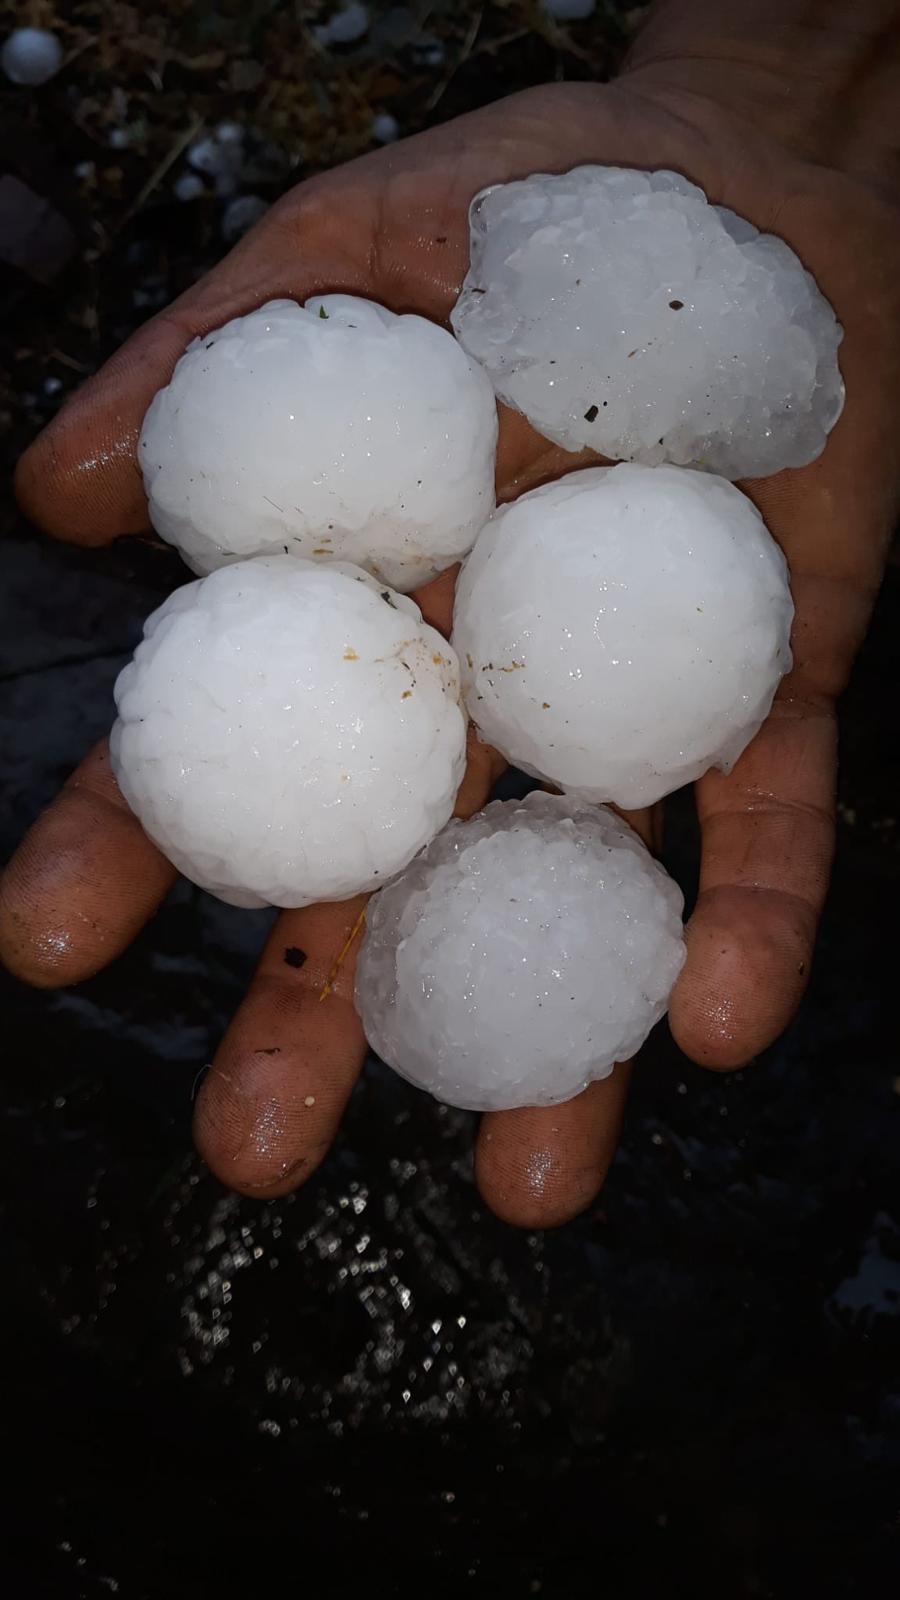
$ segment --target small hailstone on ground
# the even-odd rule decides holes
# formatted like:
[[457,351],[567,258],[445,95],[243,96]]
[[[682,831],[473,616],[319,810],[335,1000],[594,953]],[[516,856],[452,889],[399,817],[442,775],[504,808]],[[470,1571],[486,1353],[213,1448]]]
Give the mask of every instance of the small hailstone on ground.
[[244,195],[231,200],[225,208],[222,218],[222,233],[227,242],[234,242],[251,229],[265,214],[269,208],[269,202],[257,195]]
[[411,53],[414,61],[417,65],[431,67],[440,67],[446,62],[446,47],[442,41],[429,35],[423,35],[411,43]]
[[237,124],[222,123],[212,134],[203,137],[192,144],[185,155],[188,165],[195,171],[211,178],[220,197],[225,198],[233,194],[238,185],[245,162],[243,129]]
[[493,391],[485,374],[446,331],[416,315],[399,316],[367,300],[334,294],[307,302],[275,301],[193,342],[176,367],[168,387],[158,393],[146,414],[139,450],[153,525],[199,573],[256,553],[287,552],[304,557],[353,560],[394,586],[407,591],[428,581],[467,552],[494,505],[494,454],[498,422]]
[[836,355],[843,331],[814,280],[787,244],[721,207],[709,204],[702,190],[676,173],[587,166],[557,176],[539,175],[485,190],[474,199],[470,212],[471,266],[450,321],[465,348],[486,366],[500,398],[523,413],[541,433],[573,452],[587,446],[612,459],[702,465],[729,478],[766,475],[815,460],[842,410],[844,391]]
[[376,142],[384,144],[396,141],[400,135],[400,128],[397,119],[389,113],[385,112],[376,115],[373,120],[371,130],[372,137]]
[[281,555],[233,565],[176,591],[149,619],[133,660],[118,677],[115,692],[119,715],[111,739],[113,767],[123,794],[149,836],[188,878],[231,904],[296,906],[345,898],[387,882],[449,818],[465,765],[465,720],[459,704],[458,664],[445,639],[423,622],[417,606],[349,564],[322,566]]
[[578,21],[587,19],[593,14],[596,8],[596,0],[543,0],[544,9],[550,17],[557,21]]
[[368,1039],[382,1059],[414,1083],[454,1106],[482,1110],[553,1104],[569,1099],[636,1051],[664,1012],[684,958],[681,892],[628,826],[609,811],[575,804],[567,798],[532,792],[524,801],[495,802],[467,823],[453,822],[371,903],[357,971],[356,1001]]
[[55,35],[45,29],[25,27],[15,30],[6,40],[0,54],[0,63],[7,78],[15,84],[26,86],[40,86],[55,76],[63,63],[63,49]]
[[370,23],[368,8],[355,0],[348,3],[332,14],[326,23],[315,26],[312,31],[318,43],[325,45],[355,43],[367,33]]
[[174,192],[177,199],[183,202],[191,202],[203,196],[206,192],[206,187],[201,177],[195,172],[188,172],[179,176],[174,185]]
[[199,172],[214,176],[223,163],[232,159],[223,155],[223,148],[214,137],[205,137],[192,144],[187,152],[186,158],[189,165]]
[[589,800],[609,800],[625,808],[644,807],[716,766],[727,772],[765,720],[778,682],[792,665],[789,641],[793,610],[785,561],[752,502],[725,479],[684,468],[623,465],[575,472],[498,510],[479,537],[457,584],[453,641],[459,657],[468,709],[484,738],[522,769]]
[[243,125],[237,122],[227,120],[218,123],[214,131],[214,136],[219,145],[239,145],[243,143],[245,136],[245,131]]

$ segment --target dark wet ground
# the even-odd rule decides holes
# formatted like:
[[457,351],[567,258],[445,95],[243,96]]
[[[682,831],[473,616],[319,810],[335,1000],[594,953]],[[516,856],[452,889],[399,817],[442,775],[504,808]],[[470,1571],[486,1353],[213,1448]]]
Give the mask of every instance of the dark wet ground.
[[[516,1235],[483,1212],[470,1181],[471,1117],[439,1108],[373,1063],[355,1095],[339,1146],[305,1191],[265,1206],[227,1194],[190,1152],[191,1091],[248,977],[266,922],[182,887],[117,966],[75,992],[40,996],[2,978],[3,1084],[0,1100],[0,1443],[12,1476],[0,1502],[0,1582],[9,1596],[186,1600],[267,1594],[541,1597],[867,1597],[895,1592],[900,1572],[900,1073],[895,1022],[899,763],[896,728],[900,568],[892,567],[844,708],[839,855],[809,996],[788,1036],[748,1072],[716,1079],[688,1065],[660,1033],[641,1063],[620,1153],[599,1203],[555,1235]],[[132,544],[94,555],[49,546],[18,523],[7,501],[0,561],[0,848],[4,855],[109,719],[111,684],[147,613],[180,576],[175,558]],[[144,314],[133,293],[166,296],[208,244],[210,200],[188,209],[162,197],[125,233],[98,282],[104,345]],[[50,347],[89,365],[72,322],[90,276],[76,267],[49,292],[17,280],[3,344],[13,380],[10,439],[15,446],[58,401]],[[678,807],[669,832],[668,862],[689,890],[695,866],[690,810]]]

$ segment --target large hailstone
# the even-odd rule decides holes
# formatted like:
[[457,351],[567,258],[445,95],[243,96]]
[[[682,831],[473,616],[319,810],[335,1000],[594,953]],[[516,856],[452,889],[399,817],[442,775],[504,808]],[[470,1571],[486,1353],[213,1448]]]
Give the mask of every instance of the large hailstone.
[[333,294],[301,305],[289,300],[273,301],[190,344],[167,386],[155,396],[144,422],[138,451],[153,525],[199,574],[256,554],[288,553],[312,559],[353,561],[404,592],[428,581],[466,553],[494,505],[494,458],[497,430],[496,404],[489,380],[447,331],[415,315],[398,316],[368,300]]
[[479,537],[458,582],[453,639],[460,660],[466,704],[483,737],[519,767],[585,799],[611,801],[627,808],[644,806],[701,775],[712,765],[728,771],[766,718],[779,680],[792,664],[789,640],[793,610],[785,561],[751,501],[722,478],[683,468],[623,465],[577,471],[500,509]]
[[178,590],[149,618],[133,661],[119,675],[115,691],[119,717],[110,740],[115,774],[126,799],[151,838],[188,878],[235,906],[302,906],[321,900],[339,900],[379,886],[405,865],[449,818],[465,763],[465,720],[459,704],[458,663],[446,641],[423,621],[417,606],[349,564],[323,565],[283,556],[234,564]]
[[570,1098],[635,1053],[666,1008],[669,994],[683,963],[682,894],[628,826],[609,811],[580,806],[563,797],[533,793],[523,802],[495,802],[467,823],[452,822],[370,906],[357,972],[356,999],[367,1037],[382,1059],[414,1083],[453,1105],[479,1110],[553,1104]]
[[540,432],[572,452],[587,446],[612,459],[701,465],[730,478],[754,477],[805,464],[817,458],[842,410],[844,391],[836,356],[843,331],[812,277],[788,245],[720,206],[710,205],[701,189],[676,173],[585,166],[559,176],[540,175],[483,190],[470,211],[471,266],[450,321],[463,345],[487,370],[502,401],[524,413]]

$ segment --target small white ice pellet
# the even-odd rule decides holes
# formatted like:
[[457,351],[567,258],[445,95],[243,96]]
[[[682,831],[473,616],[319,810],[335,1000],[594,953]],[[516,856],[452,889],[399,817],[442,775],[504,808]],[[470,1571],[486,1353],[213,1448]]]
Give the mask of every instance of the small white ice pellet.
[[202,197],[206,192],[206,186],[197,172],[187,172],[178,177],[173,186],[174,193],[177,199],[182,202],[191,202]]
[[186,155],[187,162],[196,171],[212,177],[217,176],[224,166],[231,164],[232,157],[213,135],[202,138],[190,146]]
[[269,202],[257,195],[241,195],[229,201],[223,212],[221,224],[223,236],[227,242],[234,243],[259,222],[269,209]]
[[468,823],[452,822],[369,907],[356,978],[356,1001],[369,1042],[385,1062],[414,1083],[452,1105],[481,1111],[554,1104],[570,1098],[635,1053],[665,1009],[684,959],[681,892],[629,828],[610,811],[581,806],[564,797],[533,793],[523,802],[494,802]]
[[483,737],[521,768],[587,800],[609,800],[627,809],[648,805],[715,766],[728,772],[767,716],[778,681],[791,666],[790,633],[793,609],[785,560],[751,501],[726,480],[685,468],[625,465],[577,471],[500,508],[479,537],[457,584],[453,640],[460,662],[466,704]]
[[193,143],[186,152],[186,161],[194,171],[212,179],[217,194],[224,199],[233,196],[240,183],[245,166],[244,129],[237,123],[220,123],[211,135],[206,135]]
[[245,129],[241,123],[226,120],[218,123],[214,131],[214,136],[219,145],[241,145],[245,138]]
[[55,35],[44,29],[27,27],[14,30],[6,40],[0,53],[0,63],[7,78],[17,85],[34,87],[44,84],[57,74],[63,62],[63,50],[60,42]]
[[539,174],[480,192],[470,209],[471,266],[450,321],[465,348],[485,366],[501,399],[524,414],[541,433],[572,452],[588,447],[611,459],[702,465],[729,478],[754,477],[805,464],[818,457],[843,408],[844,390],[836,355],[843,331],[811,275],[787,244],[721,207],[709,204],[702,190],[677,173],[585,166],[561,175]]
[[596,6],[596,0],[543,0],[543,6],[548,15],[557,21],[564,22],[585,20],[594,13]]
[[316,25],[312,31],[318,43],[325,46],[332,44],[348,44],[356,42],[365,36],[369,29],[370,21],[368,7],[356,0],[351,0],[348,4],[339,7],[324,24]]
[[371,127],[371,134],[373,139],[380,144],[386,144],[394,142],[400,137],[400,127],[398,121],[391,113],[383,112],[376,115],[373,119]]
[[144,420],[139,452],[153,525],[200,574],[253,554],[286,553],[322,560],[349,559],[405,592],[426,582],[465,555],[494,506],[495,400],[488,377],[445,330],[416,315],[397,315],[368,300],[333,294],[301,305],[289,300],[274,301],[193,342],[178,363],[168,386],[156,395]]
[[150,837],[188,878],[231,904],[296,906],[348,897],[387,882],[450,817],[465,763],[465,720],[459,704],[458,666],[452,650],[408,598],[381,588],[369,575],[346,563],[324,566],[281,555],[232,565],[180,589],[146,621],[143,641],[115,684],[118,718],[110,741],[114,770],[125,798]]

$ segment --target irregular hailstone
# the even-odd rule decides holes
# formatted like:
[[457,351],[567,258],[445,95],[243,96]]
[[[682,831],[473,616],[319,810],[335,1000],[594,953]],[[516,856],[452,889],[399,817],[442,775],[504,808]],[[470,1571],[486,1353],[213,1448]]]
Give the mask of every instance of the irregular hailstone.
[[231,904],[296,906],[342,898],[379,886],[404,866],[449,818],[465,763],[465,720],[459,704],[458,664],[447,642],[425,623],[412,600],[380,588],[369,575],[348,564],[321,565],[283,556],[237,563],[178,590],[149,618],[133,661],[119,675],[115,691],[119,717],[110,740],[114,770],[124,796],[151,838],[187,877]]
[[470,208],[471,266],[451,320],[460,342],[488,371],[500,398],[523,413],[542,434],[573,452],[588,446],[612,459],[701,465],[730,478],[753,477],[807,464],[818,456],[843,407],[844,390],[836,357],[843,331],[814,280],[788,245],[725,209],[708,203],[702,190],[676,173],[585,166],[560,176],[539,175],[481,191]]
[[357,972],[356,1001],[369,1042],[382,1058],[405,1077],[450,1104],[479,1111],[552,1104],[569,1099],[636,1051],[666,1009],[669,994],[683,963],[682,894],[632,831],[610,811],[580,806],[563,797],[532,793],[524,801],[494,802],[468,823],[452,822],[370,906]]
[[352,560],[393,586],[408,592],[464,556],[494,505],[495,399],[486,375],[445,330],[416,315],[399,316],[367,300],[335,294],[307,302],[275,301],[192,343],[177,365],[169,385],[155,396],[146,416],[138,450],[154,526],[200,574],[250,554],[288,553],[310,558]]
[[467,709],[484,737],[519,767],[585,799],[612,801],[627,809],[647,805],[716,766],[727,772],[764,721],[779,680],[792,664],[789,640],[793,609],[785,560],[751,501],[724,479],[683,468],[623,465],[579,471],[525,495],[494,514],[466,562],[457,587],[453,641],[459,657]]

